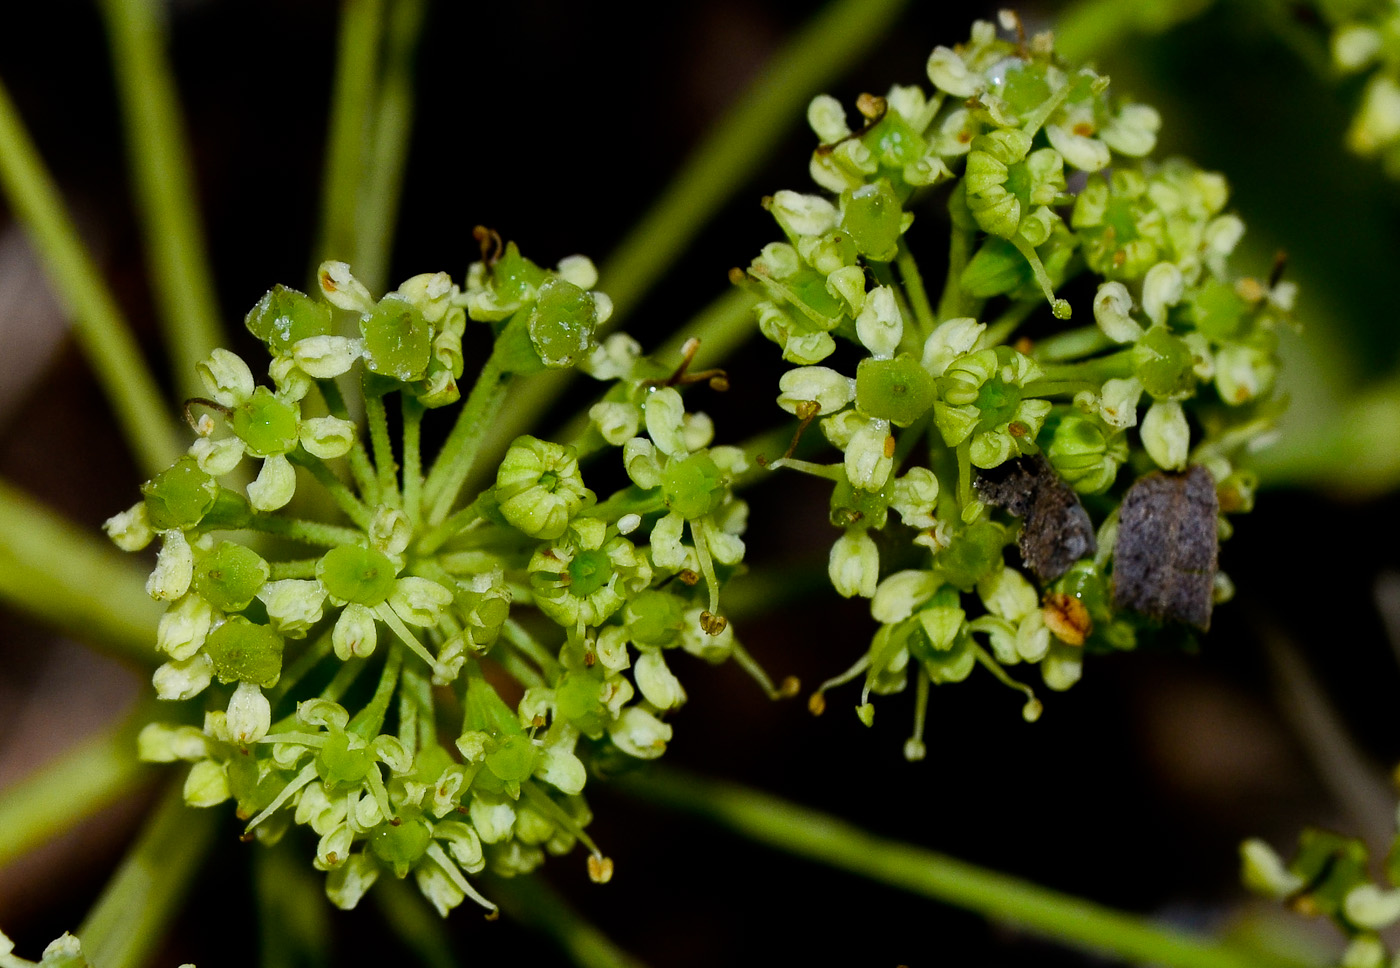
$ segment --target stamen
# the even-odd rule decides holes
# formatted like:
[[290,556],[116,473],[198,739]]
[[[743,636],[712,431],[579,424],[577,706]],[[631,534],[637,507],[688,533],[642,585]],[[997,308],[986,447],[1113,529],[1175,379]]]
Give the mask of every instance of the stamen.
[[488,911],[487,920],[495,920],[499,915],[499,907],[481,895],[466,879],[456,864],[446,854],[438,842],[434,841],[428,847],[425,853],[435,861],[462,892]]
[[317,770],[314,762],[304,767],[293,780],[289,782],[267,807],[252,819],[245,828],[244,835],[249,835],[252,830],[283,805],[293,795],[317,777]]
[[375,615],[388,626],[405,645],[431,668],[436,664],[436,660],[409,630],[388,604],[384,602],[374,608]]
[[821,715],[825,710],[825,704],[824,693],[833,688],[846,684],[862,674],[867,670],[870,664],[870,657],[868,652],[860,657],[851,667],[844,672],[822,683],[812,695],[808,702],[809,709],[813,715]]
[[1043,706],[1031,687],[1012,678],[995,659],[974,641],[971,646],[977,661],[989,670],[1001,683],[1026,695],[1027,700],[1021,711],[1026,722],[1036,722],[1043,711]]
[[913,733],[905,743],[903,752],[906,760],[910,762],[922,761],[928,751],[923,740],[926,718],[926,714],[931,682],[927,675],[920,670],[916,680],[916,700]]
[[735,640],[731,646],[731,655],[734,660],[764,691],[770,700],[779,700],[794,697],[800,690],[800,680],[793,676],[785,677],[781,687],[775,686],[772,680],[766,672],[748,652]]

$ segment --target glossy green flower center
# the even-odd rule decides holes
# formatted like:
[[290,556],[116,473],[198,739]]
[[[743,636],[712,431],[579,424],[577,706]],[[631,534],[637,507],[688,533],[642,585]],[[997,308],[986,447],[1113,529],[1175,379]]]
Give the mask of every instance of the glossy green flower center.
[[663,491],[666,505],[687,519],[694,519],[712,511],[722,503],[724,495],[720,470],[708,453],[700,452],[689,456],[681,460],[668,462],[663,471]]
[[216,608],[228,612],[240,611],[249,605],[270,574],[268,563],[248,547],[223,541],[214,552],[200,561],[195,568],[193,579],[195,591]]
[[234,409],[232,420],[233,432],[242,439],[253,456],[264,457],[285,453],[296,446],[298,438],[298,413],[295,407],[279,400],[265,387],[258,387],[249,400]]
[[870,416],[889,420],[897,426],[907,427],[924,414],[934,403],[936,396],[936,381],[913,356],[905,354],[890,360],[864,359],[857,366],[856,402],[860,410]]
[[242,616],[232,616],[211,633],[205,642],[204,651],[212,659],[215,675],[223,682],[247,682],[267,687],[275,684],[280,675],[284,639],[268,626],[254,623]]
[[152,528],[158,531],[189,528],[198,524],[215,503],[219,489],[211,476],[199,468],[195,458],[186,456],[179,459],[170,467],[143,486],[146,507]]
[[603,550],[585,550],[576,554],[568,566],[568,574],[570,578],[569,593],[582,599],[608,584],[613,574],[610,560]]
[[377,605],[385,601],[392,590],[396,574],[393,564],[387,556],[373,549],[359,546],[345,545],[330,549],[317,564],[316,574],[331,595],[342,600],[368,606]]

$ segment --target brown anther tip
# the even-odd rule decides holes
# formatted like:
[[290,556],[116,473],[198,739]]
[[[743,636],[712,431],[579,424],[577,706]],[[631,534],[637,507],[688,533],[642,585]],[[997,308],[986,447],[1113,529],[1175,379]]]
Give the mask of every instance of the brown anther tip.
[[598,884],[605,884],[611,881],[614,871],[614,864],[611,858],[594,854],[588,856],[587,863],[588,874],[591,881]]
[[770,210],[774,202],[773,196],[769,195],[765,195],[760,199],[760,203],[765,211]]
[[1271,289],[1276,286],[1281,280],[1287,267],[1288,261],[1288,254],[1284,251],[1280,250],[1275,253],[1272,267],[1268,279],[1268,285]]
[[736,267],[732,267],[727,274],[729,282],[733,285],[738,285],[744,282],[746,278],[746,274],[743,269]]
[[762,468],[768,468],[770,461],[766,456],[760,454],[755,456],[755,463]]
[[683,569],[677,574],[677,578],[684,584],[688,586],[694,586],[699,582],[700,576],[692,570],[688,569]]
[[591,650],[585,651],[584,658],[585,666],[590,667],[590,668],[596,664],[597,660],[597,656],[595,652]]
[[708,384],[711,390],[718,392],[726,392],[730,388],[730,384],[726,376],[722,375],[718,375],[710,378]]
[[389,820],[391,826],[397,827],[401,825],[402,821],[401,817],[394,817]]
[[887,103],[885,98],[867,93],[862,93],[857,97],[856,104],[857,109],[866,120],[874,121],[883,117],[887,110]]
[[1245,277],[1238,280],[1235,287],[1238,295],[1243,299],[1249,302],[1260,302],[1267,294],[1265,287],[1257,280],[1251,277]]
[[240,807],[235,810],[235,817],[240,821],[245,821],[251,818],[252,814]]
[[546,718],[541,714],[537,714],[532,720],[532,726],[536,728],[540,728],[546,725]]
[[888,435],[884,442],[883,451],[885,458],[893,458],[896,451],[897,444],[896,439],[893,435]]
[[246,832],[239,835],[240,842],[249,843],[255,839],[255,835],[250,832]]
[[1018,352],[1028,355],[1033,351],[1035,345],[1034,341],[1028,336],[1023,335],[1014,343],[1014,347]]
[[1065,593],[1051,592],[1045,597],[1043,611],[1045,623],[1052,633],[1065,643],[1074,646],[1081,646],[1092,630],[1092,621],[1087,608],[1079,598]]
[[1007,431],[1012,437],[1019,438],[1024,436],[1028,433],[1028,429],[1025,425],[1015,421],[1008,423]]
[[800,678],[790,675],[783,679],[778,690],[779,697],[785,699],[794,697],[800,692],[801,686]]
[[810,696],[807,704],[810,713],[815,716],[819,716],[823,715],[826,709],[826,703],[823,692],[815,692]]
[[716,615],[707,610],[700,613],[699,623],[703,631],[707,634],[713,636],[719,635],[727,628],[728,622],[724,616]]
[[1074,134],[1084,137],[1088,137],[1094,134],[1094,126],[1088,122],[1081,122],[1073,126],[1072,130]]
[[331,851],[325,856],[329,866],[333,867],[337,865],[339,858],[337,852]]
[[493,908],[483,916],[485,921],[492,922],[500,920],[500,912],[498,908]]

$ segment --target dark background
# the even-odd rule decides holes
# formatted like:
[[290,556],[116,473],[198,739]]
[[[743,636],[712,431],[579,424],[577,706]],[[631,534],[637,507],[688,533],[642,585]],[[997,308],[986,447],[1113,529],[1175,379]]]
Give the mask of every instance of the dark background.
[[[1352,829],[1387,804],[1340,804],[1331,799],[1289,721],[1299,701],[1281,698],[1274,670],[1283,647],[1306,655],[1309,682],[1343,711],[1366,757],[1394,761],[1396,667],[1374,599],[1377,578],[1394,572],[1395,498],[1266,492],[1221,555],[1239,590],[1196,654],[1160,651],[1096,658],[1071,693],[1049,696],[1040,723],[1022,723],[1019,698],[983,675],[933,693],[925,763],[902,761],[911,697],[883,698],[872,731],[850,715],[857,689],[833,692],[827,716],[813,720],[800,701],[771,705],[733,665],[714,669],[680,656],[674,664],[690,695],[666,761],[791,797],[885,834],[1114,905],[1217,931],[1252,911],[1237,884],[1237,842],[1257,834],[1285,847],[1308,821]],[[544,265],[578,250],[605,259],[708,128],[813,7],[777,0],[659,5],[642,20],[619,5],[522,1],[488,6],[440,2],[432,8],[419,56],[418,113],[390,279],[444,268],[459,277],[476,253],[472,226],[491,225]],[[1274,248],[1289,251],[1313,345],[1340,354],[1331,378],[1356,383],[1392,368],[1397,190],[1339,146],[1355,89],[1316,76],[1244,5],[1218,7],[1158,38],[1142,38],[1100,59],[1116,86],[1163,109],[1163,145],[1228,174],[1261,272]],[[581,853],[548,862],[544,874],[606,932],[648,964],[1086,964],[1086,959],[959,912],[789,858],[590,783],[594,836],[618,864],[612,885],[588,884]],[[316,216],[337,11],[334,3],[210,0],[172,4],[173,47],[224,315],[231,329],[272,282],[304,285]],[[23,24],[0,28],[0,70],[129,316],[159,359],[100,19],[87,3],[27,4]],[[35,281],[0,202],[0,340],[0,461],[0,474],[91,530],[133,500],[140,479],[77,352],[56,340],[63,319]],[[124,708],[145,685],[12,612],[0,612],[0,788]],[[726,273],[777,234],[757,199],[782,187],[806,189],[811,137],[798,118],[773,160],[727,207],[626,323],[643,344],[655,344],[726,287]],[[81,919],[148,805],[137,801],[0,875],[0,923],[29,957]],[[853,662],[873,630],[865,606],[815,591],[738,627],[751,652],[775,675],[797,674],[809,688]],[[225,826],[160,963],[245,964],[256,962],[246,846]],[[752,491],[752,563],[820,574],[828,545],[824,489],[786,476]],[[928,50],[965,39],[976,5],[922,4],[831,92],[846,102],[895,81],[924,84]],[[777,349],[757,341],[731,363],[732,398],[704,402],[726,443],[776,423]],[[548,943],[510,923],[482,924],[468,904],[447,921],[463,963],[564,963]],[[334,913],[332,962],[361,961],[388,942],[368,900],[356,913]],[[943,228],[931,211],[909,236],[935,279]]]

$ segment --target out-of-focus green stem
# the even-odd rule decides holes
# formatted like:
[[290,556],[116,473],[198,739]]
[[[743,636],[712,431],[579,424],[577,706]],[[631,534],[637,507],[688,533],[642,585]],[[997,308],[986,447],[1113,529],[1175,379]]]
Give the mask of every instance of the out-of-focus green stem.
[[384,15],[384,0],[343,0],[323,184],[321,228],[311,269],[326,259],[345,261],[355,267],[362,253],[358,245],[362,195],[361,189],[371,154],[372,118]]
[[167,9],[153,0],[103,0],[101,6],[106,22],[125,122],[130,174],[141,220],[154,292],[180,397],[199,396],[201,392],[194,365],[225,341],[217,309],[214,285],[196,202],[197,193],[171,69],[164,52],[167,39],[163,17]]
[[491,429],[498,421],[509,377],[503,373],[497,355],[493,354],[486,362],[458,416],[457,421],[438,455],[423,485],[422,494],[423,506],[429,510],[427,524],[436,525],[446,519],[481,451],[482,444]]
[[176,425],[115,301],[66,213],[58,188],[43,164],[4,86],[0,83],[0,184],[45,268],[53,289],[71,319],[74,334],[115,412],[118,423],[140,466],[152,475],[169,466],[180,453]]
[[155,666],[154,631],[162,609],[145,594],[146,568],[136,558],[127,556],[100,538],[84,532],[4,482],[0,480],[0,600],[118,658],[148,666]]
[[1304,965],[1308,963],[1244,953],[1228,945],[1109,908],[915,846],[877,837],[831,816],[743,787],[668,770],[654,769],[646,774],[618,781],[626,790],[644,799],[700,816],[763,844],[941,902],[952,904],[1073,947],[1126,961],[1182,968],[1252,968]]
[[1067,6],[1056,15],[1054,27],[1056,52],[1068,63],[1081,63],[1109,51],[1132,35],[1161,33],[1178,23],[1196,16],[1210,6],[1212,0],[1139,0],[1126,4],[1118,0],[1081,0]]
[[612,254],[602,270],[602,287],[613,298],[617,319],[627,314],[722,204],[744,187],[782,137],[804,120],[807,102],[832,80],[839,77],[884,34],[904,5],[905,0],[838,0],[829,4],[772,58],[753,85],[704,139],[654,205]]
[[1324,488],[1356,495],[1377,495],[1400,486],[1400,375],[1368,388],[1336,406],[1330,413],[1291,413],[1284,416],[1282,433],[1270,446],[1249,455],[1248,462],[1267,484]]
[[107,727],[3,790],[0,800],[0,869],[24,854],[68,830],[134,790],[155,775],[153,769],[138,762],[135,755],[136,736],[142,726],[152,718],[152,703],[143,705],[122,723]]
[[556,942],[578,968],[643,968],[643,963],[621,949],[609,938],[585,919],[539,877],[493,878],[488,890],[491,899],[498,903],[507,916],[547,935]]
[[146,964],[187,895],[187,888],[210,843],[220,811],[191,809],[184,804],[180,779],[170,784],[140,836],[77,932],[87,960],[102,968],[134,968]]
[[387,923],[404,947],[415,954],[419,962],[428,968],[456,968],[458,963],[452,953],[452,948],[444,920],[429,908],[425,898],[407,882],[392,878],[380,878],[370,895]]
[[372,143],[359,206],[355,269],[357,277],[374,293],[385,287],[414,115],[413,78],[414,60],[427,6],[426,0],[396,0],[388,10],[384,73],[372,120]]

